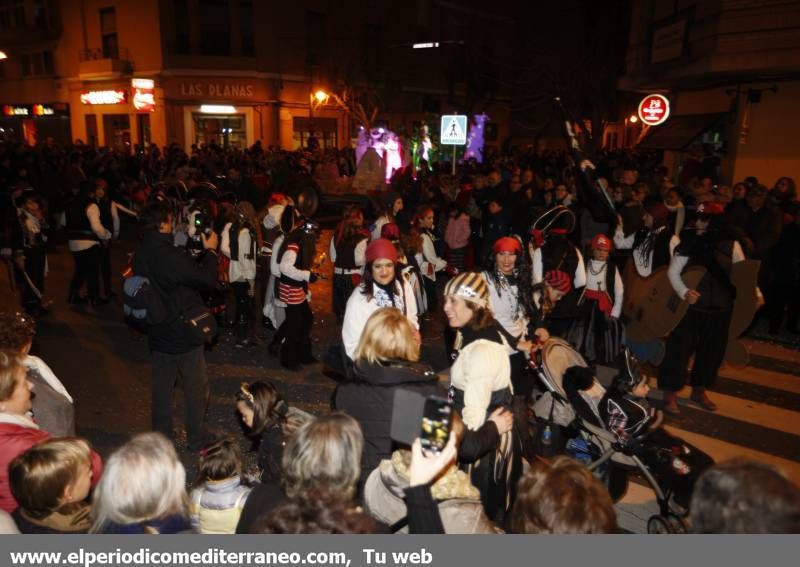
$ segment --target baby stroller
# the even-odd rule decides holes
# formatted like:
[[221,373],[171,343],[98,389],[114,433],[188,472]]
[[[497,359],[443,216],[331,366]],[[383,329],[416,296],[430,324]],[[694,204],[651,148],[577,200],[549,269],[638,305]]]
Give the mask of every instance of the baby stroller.
[[[636,448],[641,447],[647,436],[656,431],[663,420],[663,413],[659,412],[646,430],[635,439],[635,443],[621,444],[616,435],[604,427],[598,408],[599,397],[577,392],[580,399],[567,395],[562,380],[567,369],[573,366],[588,366],[581,355],[567,342],[558,338],[550,338],[531,357],[531,366],[538,376],[546,391],[533,406],[537,416],[550,415],[553,423],[571,431],[590,448],[584,454],[589,469],[609,483],[612,478],[622,479],[623,485],[619,495],[624,494],[624,489],[627,485],[627,472],[638,471],[655,492],[659,513],[650,517],[647,524],[648,533],[684,533],[688,530],[685,520],[688,514],[688,507],[679,506],[674,499],[674,488],[669,481],[668,475],[659,475],[644,462],[643,456]],[[623,372],[638,373],[638,364],[634,357],[626,352]],[[576,438],[566,445],[575,445]],[[596,388],[602,391],[602,387],[597,383]],[[609,490],[614,495],[614,491],[609,485]]]

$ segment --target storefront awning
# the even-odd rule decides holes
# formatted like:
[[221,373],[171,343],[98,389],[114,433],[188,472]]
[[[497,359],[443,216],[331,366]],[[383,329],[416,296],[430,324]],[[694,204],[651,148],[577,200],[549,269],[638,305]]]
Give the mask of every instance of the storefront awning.
[[663,125],[651,127],[643,139],[636,147],[645,149],[682,150],[694,140],[713,127],[727,114],[723,113],[707,113],[703,114],[683,115],[671,116]]

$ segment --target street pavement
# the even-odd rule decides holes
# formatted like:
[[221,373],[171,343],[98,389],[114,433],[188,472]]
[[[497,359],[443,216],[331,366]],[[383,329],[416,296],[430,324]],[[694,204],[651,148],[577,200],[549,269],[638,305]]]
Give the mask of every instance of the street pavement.
[[[54,301],[51,313],[41,319],[34,349],[53,369],[75,399],[78,430],[104,457],[134,434],[150,428],[150,368],[146,337],[134,333],[124,324],[119,299],[99,309],[71,309],[66,303],[67,288],[73,262],[64,242],[57,244],[50,253],[46,295]],[[681,394],[681,416],[667,418],[667,429],[720,460],[742,456],[778,466],[796,482],[800,482],[800,354],[797,349],[764,341],[746,339],[752,362],[746,368],[723,367],[713,398],[720,408],[715,414],[702,409],[688,400],[688,389]],[[273,381],[291,405],[316,413],[329,412],[331,396],[338,382],[318,364],[307,366],[299,373],[286,372],[266,350],[267,341],[255,347],[235,348],[235,337],[223,330],[217,344],[207,353],[210,393],[208,420],[210,428],[240,438],[247,468],[252,469],[256,461],[235,414],[235,394],[241,382],[261,379]],[[633,478],[626,495],[617,506],[621,528],[634,532],[645,532],[647,518],[656,511],[653,492],[639,478]],[[339,330],[330,309],[330,279],[322,279],[311,286],[315,319],[313,334],[315,355],[321,358],[328,346],[338,338]],[[423,320],[423,358],[439,370],[446,365],[441,313]],[[191,483],[196,473],[196,456],[187,452],[182,427],[182,392],[176,391],[177,446]],[[128,252],[135,248],[134,226],[125,225],[122,241],[113,243],[114,274],[120,274]],[[15,300],[10,291],[5,270],[0,277],[0,308],[15,309]],[[325,250],[330,231],[325,231],[318,247]],[[610,369],[599,369],[601,381],[610,378]],[[113,285],[119,294],[119,278],[115,277]],[[330,262],[322,270],[331,276]],[[659,399],[656,390],[650,396]]]

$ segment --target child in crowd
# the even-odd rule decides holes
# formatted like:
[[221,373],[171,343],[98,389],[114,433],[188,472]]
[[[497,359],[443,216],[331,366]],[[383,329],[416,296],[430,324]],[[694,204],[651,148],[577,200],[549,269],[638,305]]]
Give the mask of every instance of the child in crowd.
[[259,481],[263,483],[268,482],[279,483],[282,476],[281,461],[285,438],[292,433],[303,423],[311,418],[310,414],[288,405],[271,382],[257,381],[249,384],[243,382],[236,396],[236,405],[242,421],[249,431],[249,435],[258,450]]
[[241,456],[237,444],[230,438],[226,437],[211,443],[200,450],[198,484],[191,492],[190,518],[193,529],[197,532],[207,534],[234,534],[245,502],[251,489],[241,482]]
[[9,465],[9,480],[11,491],[20,506],[11,514],[21,533],[42,534],[73,534],[86,533],[91,525],[90,513],[91,508],[87,498],[91,489],[92,477],[91,448],[83,438],[60,438],[47,440],[31,448],[13,460]]

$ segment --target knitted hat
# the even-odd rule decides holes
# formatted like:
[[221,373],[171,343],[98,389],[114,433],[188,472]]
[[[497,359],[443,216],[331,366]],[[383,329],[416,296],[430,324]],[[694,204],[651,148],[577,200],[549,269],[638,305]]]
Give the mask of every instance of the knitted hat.
[[465,406],[462,411],[462,417],[465,424],[468,428],[473,430],[478,428],[485,422],[492,392],[512,387],[510,377],[511,372],[508,347],[499,343],[483,339],[479,339],[471,343],[461,351],[453,365],[450,374],[452,386],[464,392]]
[[669,210],[666,205],[660,202],[656,202],[647,206],[646,211],[653,219],[653,228],[659,228],[667,225],[669,218]]
[[489,303],[489,296],[488,287],[481,273],[473,272],[463,272],[450,280],[445,287],[444,292],[444,296],[456,296],[473,303],[481,307],[488,307]]
[[724,208],[722,204],[718,202],[714,201],[708,201],[702,203],[697,207],[696,212],[697,215],[713,216],[722,215],[724,212]]
[[400,240],[400,233],[399,226],[395,223],[388,223],[382,226],[380,238],[390,240]]
[[600,233],[595,236],[592,240],[590,245],[592,250],[602,250],[610,252],[613,248],[613,245],[610,239],[604,234]]
[[501,252],[508,252],[516,254],[520,253],[522,248],[520,242],[515,237],[500,237],[494,244],[492,253],[497,254]]
[[366,262],[372,262],[378,259],[388,259],[393,262],[397,262],[397,250],[392,242],[384,238],[380,238],[371,242],[367,247],[365,254]]
[[548,286],[563,293],[568,293],[572,288],[571,280],[568,274],[560,270],[550,270],[544,274],[544,280]]

